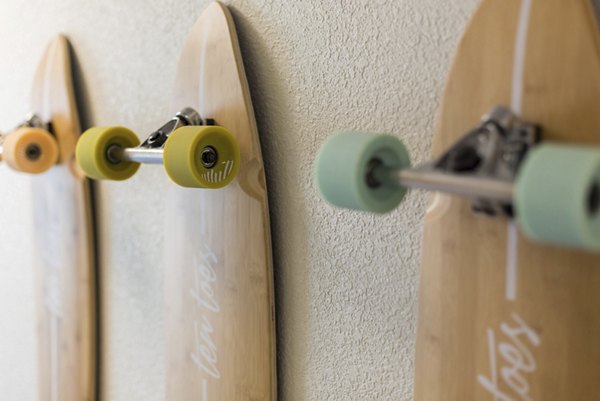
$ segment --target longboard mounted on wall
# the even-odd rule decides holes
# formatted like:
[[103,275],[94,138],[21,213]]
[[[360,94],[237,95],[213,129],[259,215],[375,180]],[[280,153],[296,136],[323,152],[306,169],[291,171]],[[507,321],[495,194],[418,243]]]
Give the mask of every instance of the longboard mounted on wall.
[[409,187],[437,191],[425,215],[420,284],[415,383],[415,399],[420,401],[509,400],[600,400],[600,313],[600,113],[600,32],[592,0],[483,0],[462,38],[447,82],[434,141],[434,161],[412,168],[406,147],[393,136],[350,132],[334,135],[323,147],[317,159],[317,181],[323,197],[336,206],[379,212],[391,211],[400,203]]
[[185,41],[179,62],[172,105],[173,118],[151,134],[141,143],[134,133],[123,127],[95,127],[85,132],[77,146],[77,160],[88,176],[95,179],[123,180],[132,176],[142,164],[162,164],[173,183],[167,188],[164,262],[166,317],[166,399],[174,401],[211,400],[250,400],[275,401],[276,395],[275,323],[270,229],[265,176],[257,128],[233,19],[228,8],[213,1],[201,15]]
[[38,365],[39,401],[90,401],[95,399],[97,367],[96,344],[96,308],[94,250],[92,206],[89,182],[76,165],[74,155],[75,145],[80,134],[80,125],[73,84],[69,43],[64,36],[57,36],[48,46],[38,66],[32,87],[31,114],[21,126],[1,137],[1,160],[16,170],[30,175],[33,210],[34,233],[35,287],[37,310]]

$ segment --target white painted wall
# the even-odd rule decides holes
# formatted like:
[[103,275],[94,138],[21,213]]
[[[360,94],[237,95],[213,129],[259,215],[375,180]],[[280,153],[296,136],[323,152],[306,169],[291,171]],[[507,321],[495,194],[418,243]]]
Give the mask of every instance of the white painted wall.
[[[416,162],[427,159],[436,112],[453,49],[477,0],[357,0],[353,1],[231,0],[251,87],[266,161],[271,205],[277,292],[279,373],[281,400],[411,400],[421,223],[425,197],[413,193],[401,209],[383,217],[333,209],[318,198],[313,187],[312,164],[318,147],[333,130],[350,129],[391,132],[405,140]],[[142,135],[168,119],[169,98],[181,42],[208,1],[120,0],[1,0],[0,7],[0,129],[7,130],[26,115],[29,90],[36,63],[51,35],[62,31],[69,36],[77,54],[85,90],[88,124],[127,125]],[[102,183],[99,188],[102,249],[102,401],[164,400],[164,388],[161,248],[163,216],[161,190],[167,181],[161,168],[146,167],[126,183]],[[0,166],[0,393],[3,401],[34,400],[36,391],[31,226],[28,178]]]

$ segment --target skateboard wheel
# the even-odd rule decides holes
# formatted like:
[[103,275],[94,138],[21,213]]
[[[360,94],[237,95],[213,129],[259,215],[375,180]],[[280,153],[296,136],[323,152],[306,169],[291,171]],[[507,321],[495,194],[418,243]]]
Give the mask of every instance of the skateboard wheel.
[[3,145],[2,157],[10,167],[18,171],[36,174],[45,172],[57,163],[59,155],[59,148],[56,139],[47,130],[37,128],[22,127],[7,135]]
[[230,183],[236,176],[240,165],[240,149],[236,138],[226,129],[220,126],[186,126],[177,129],[170,135],[165,144],[163,157],[165,170],[170,178],[177,184],[185,187],[208,188],[214,189],[223,187]]
[[518,223],[525,234],[532,239],[537,241],[600,251],[600,151],[587,148],[547,144],[543,144],[530,151],[519,170],[516,182],[514,200]]
[[330,137],[320,150],[317,156],[316,165],[316,180],[318,188],[323,198],[330,203],[336,206],[380,213],[388,212],[394,209],[402,200],[406,193],[406,188],[390,181],[384,177],[377,177],[379,182],[368,182],[372,163],[381,163],[382,167],[393,169],[405,168],[410,166],[409,154],[401,141],[391,135],[377,135],[355,132],[343,132]]
[[134,147],[139,145],[139,140],[133,132],[126,128],[118,127],[96,127],[89,129],[82,134],[78,141],[76,148],[76,158],[79,165],[88,177],[95,179],[126,180],[135,174],[139,167],[139,163],[124,161],[111,161],[108,157],[108,151],[112,146],[127,147]]

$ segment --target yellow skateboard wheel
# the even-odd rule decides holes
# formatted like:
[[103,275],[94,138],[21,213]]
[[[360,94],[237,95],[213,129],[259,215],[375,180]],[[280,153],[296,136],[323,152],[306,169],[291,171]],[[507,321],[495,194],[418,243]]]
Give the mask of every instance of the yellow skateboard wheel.
[[10,167],[18,171],[35,174],[43,173],[49,169],[57,163],[59,155],[59,148],[56,139],[46,130],[38,128],[23,127],[16,130],[8,135],[3,143],[3,148],[2,157]]
[[117,146],[122,148],[138,146],[140,142],[136,135],[130,130],[124,127],[115,126],[117,127],[96,127],[89,129],[82,134],[76,146],[76,158],[79,165],[88,177],[95,179],[126,180],[135,174],[139,167],[139,163],[124,161],[113,161],[109,159],[108,152],[112,147]]
[[219,126],[186,126],[176,130],[170,135],[165,144],[163,157],[165,170],[170,178],[177,184],[185,187],[208,188],[214,189],[224,187],[234,179],[239,169],[240,161],[240,151],[238,142],[232,134],[224,128]]

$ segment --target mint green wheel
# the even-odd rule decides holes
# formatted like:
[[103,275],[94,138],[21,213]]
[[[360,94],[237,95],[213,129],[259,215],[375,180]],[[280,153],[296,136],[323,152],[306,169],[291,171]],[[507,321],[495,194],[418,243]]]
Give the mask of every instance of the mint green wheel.
[[382,213],[388,212],[395,208],[402,200],[407,189],[395,183],[387,177],[386,170],[405,168],[410,166],[409,154],[403,144],[395,137],[388,135],[378,135],[355,132],[342,132],[334,135],[327,140],[318,153],[316,163],[316,180],[319,191],[324,199],[335,206],[353,209]]
[[514,198],[514,204],[519,224],[524,233],[532,239],[536,241],[600,251],[600,186],[600,151],[596,149],[552,144],[543,144],[531,150],[527,156],[517,175]]

